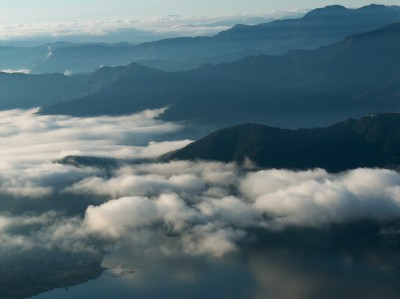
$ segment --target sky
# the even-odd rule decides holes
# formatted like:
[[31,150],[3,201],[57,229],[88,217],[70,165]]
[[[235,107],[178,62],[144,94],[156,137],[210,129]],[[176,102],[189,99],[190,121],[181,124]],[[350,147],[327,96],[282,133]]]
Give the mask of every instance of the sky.
[[[253,13],[263,11],[286,10],[314,8],[332,4],[339,4],[349,7],[357,7],[369,4],[371,1],[359,0],[339,0],[335,1],[329,0],[305,0],[301,1],[295,0],[270,1],[260,0],[206,0],[198,1],[176,0],[112,0],[114,1],[103,0],[0,0],[2,13],[1,18],[1,22],[7,24],[33,22],[56,22],[70,21],[75,19],[79,20],[113,18],[141,18],[158,17],[168,15],[194,16],[224,14],[241,13]],[[379,4],[393,5],[398,4],[398,0],[389,0],[385,1],[379,1]]]

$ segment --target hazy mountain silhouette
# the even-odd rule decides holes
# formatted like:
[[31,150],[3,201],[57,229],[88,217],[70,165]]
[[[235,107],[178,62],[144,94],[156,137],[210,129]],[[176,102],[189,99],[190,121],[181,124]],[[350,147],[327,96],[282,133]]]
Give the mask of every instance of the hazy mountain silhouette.
[[179,150],[165,155],[161,160],[197,160],[197,159],[244,163],[247,158],[262,168],[278,168],[299,169],[322,168],[334,172],[361,167],[393,167],[400,164],[400,114],[392,114],[381,114],[365,116],[357,120],[352,119],[324,128],[289,130],[254,124],[247,124],[219,130]]
[[237,25],[212,37],[187,37],[166,39],[134,45],[125,43],[115,44],[83,44],[57,43],[31,48],[19,48],[7,47],[0,48],[0,61],[3,69],[8,68],[14,69],[25,68],[30,69],[33,73],[56,72],[88,72],[93,71],[102,65],[126,65],[132,62],[136,61],[148,66],[169,71],[188,70],[206,63],[220,63],[234,61],[252,54],[283,54],[290,50],[297,49],[311,49],[336,42],[349,35],[369,31],[383,27],[400,20],[400,12],[395,6],[371,5],[355,9],[350,9],[337,5],[312,10],[303,17],[298,19],[289,19],[274,21],[257,25]]
[[39,74],[31,75],[19,73],[8,73],[0,72],[0,109],[25,108],[29,108],[41,106],[59,102],[63,100],[71,99],[84,96],[95,92],[113,83],[117,78],[122,77],[131,70],[133,66],[128,67],[104,67],[92,74],[86,75],[78,75],[68,76],[56,73],[52,74]]
[[100,43],[80,43],[56,42],[34,47],[0,47],[0,69],[11,69],[15,70],[22,69],[28,69],[32,73],[84,73],[92,72],[104,65],[112,66],[115,65],[126,65],[133,61],[132,53],[134,45],[127,43],[110,44]]
[[133,64],[126,69],[123,74],[103,88],[85,97],[44,107],[41,113],[56,114],[68,114],[80,116],[110,114],[122,114],[139,111],[146,108],[170,107],[162,117],[167,120],[196,120],[201,123],[211,123],[227,125],[249,122],[260,122],[283,127],[320,126],[325,125],[353,116],[358,116],[373,112],[396,111],[400,108],[398,93],[400,64],[400,22],[378,30],[349,37],[335,44],[315,50],[302,50],[294,51],[282,56],[252,56],[236,62],[213,66],[209,65],[192,71],[173,73],[159,71]]
[[41,106],[63,100],[81,96],[84,95],[84,84],[81,76],[68,77],[61,74],[53,74],[31,75],[16,73],[10,74],[0,72],[0,109],[29,108]]

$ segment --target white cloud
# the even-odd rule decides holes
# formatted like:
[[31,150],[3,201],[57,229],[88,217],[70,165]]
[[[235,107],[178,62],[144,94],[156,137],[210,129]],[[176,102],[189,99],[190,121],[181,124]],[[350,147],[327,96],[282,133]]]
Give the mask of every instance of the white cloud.
[[21,73],[28,74],[32,71],[29,69],[0,69],[0,72],[9,73]]
[[[0,112],[0,136],[2,143],[0,150],[0,189],[3,211],[0,215],[0,238],[4,245],[3,250],[19,249],[23,250],[35,247],[61,248],[73,251],[103,249],[103,245],[111,246],[125,241],[136,248],[159,250],[159,254],[183,253],[191,255],[212,255],[218,257],[238,249],[238,242],[249,237],[253,229],[280,230],[293,226],[323,228],[332,224],[368,219],[383,221],[400,218],[400,174],[396,171],[381,169],[357,169],[338,174],[331,174],[321,169],[302,171],[276,170],[248,170],[232,163],[176,161],[168,162],[122,163],[114,169],[104,171],[95,167],[77,167],[53,162],[67,154],[92,155],[131,159],[155,156],[188,144],[188,140],[179,141],[155,142],[153,138],[181,129],[177,124],[160,122],[154,118],[164,111],[160,109],[122,117],[75,118],[64,116],[39,116],[30,111],[14,110]],[[27,197],[42,198],[34,203],[43,202],[41,209],[27,214],[12,208],[15,203],[20,201],[23,206]],[[65,213],[50,211],[57,201],[64,201]],[[6,200],[11,195],[17,199],[10,204]],[[74,209],[77,203],[81,204],[79,212]],[[78,202],[69,201],[70,196]]]
[[[166,227],[181,240],[184,252],[192,254],[208,254],[219,256],[237,249],[236,242],[247,236],[246,230],[263,227],[268,230],[284,229],[290,226],[322,228],[331,224],[351,222],[364,219],[391,220],[400,218],[400,202],[399,191],[400,175],[396,171],[377,169],[357,169],[341,174],[329,174],[320,169],[300,172],[284,170],[257,171],[244,176],[236,170],[236,178],[231,185],[221,184],[217,181],[204,183],[192,189],[192,178],[201,179],[209,164],[211,169],[219,165],[221,172],[232,165],[204,162],[174,162],[188,165],[186,173],[191,175],[191,180],[183,180],[181,185],[175,185],[172,189],[168,176],[174,172],[174,165],[170,163],[164,164],[148,164],[140,165],[141,170],[136,169],[137,174],[124,183],[126,168],[121,175],[102,181],[87,181],[86,190],[75,189],[76,192],[96,191],[99,185],[105,186],[103,191],[108,195],[111,190],[120,188],[122,195],[131,197],[118,198],[87,210],[85,220],[94,231],[98,228],[98,233],[129,239],[129,234],[135,234],[134,230],[152,227]],[[153,174],[149,180],[142,180],[149,175],[142,172],[144,168],[151,172],[153,167],[159,169],[169,164],[171,173]],[[235,192],[235,181],[242,182]],[[111,187],[108,181],[112,181],[116,184]],[[230,192],[237,193],[234,197]]]
[[86,211],[85,220],[85,225],[88,227],[89,231],[98,233],[102,235],[109,236],[114,238],[123,236],[129,231],[138,228],[153,224],[157,219],[157,211],[154,205],[147,198],[133,197],[128,198],[122,198],[110,201],[98,207],[91,206],[90,205]]
[[37,215],[32,213],[20,215],[14,215],[8,214],[0,215],[0,239],[2,243],[0,250],[1,254],[11,251],[22,251],[29,250],[33,248],[44,248],[49,249],[60,248],[64,250],[77,251],[88,251],[93,250],[85,240],[82,233],[79,228],[80,220],[76,217],[65,217],[64,215],[52,211]]
[[[159,197],[153,199],[141,197],[127,197],[121,198],[107,202],[97,207],[91,206],[86,210],[84,221],[84,226],[89,232],[94,233],[106,238],[129,239],[131,235],[134,235],[141,230],[152,226],[155,233],[157,232],[157,227],[166,227],[172,230],[182,242],[183,250],[187,253],[193,255],[206,254],[210,254],[218,257],[236,249],[235,241],[243,238],[247,235],[244,231],[227,226],[235,223],[226,223],[219,221],[205,223],[209,215],[205,215],[197,210],[196,208],[190,207],[175,194],[163,194]],[[222,215],[221,220],[226,220]],[[235,206],[227,208],[230,209],[235,208]]]
[[0,192],[16,195],[24,195],[34,197],[40,197],[50,193],[55,188],[95,174],[99,171],[89,167],[80,169],[70,166],[54,164],[54,160],[70,155],[104,156],[118,158],[136,158],[153,157],[184,146],[190,142],[189,140],[166,142],[154,142],[153,139],[163,134],[179,130],[181,126],[171,123],[165,123],[154,119],[166,109],[147,110],[139,114],[117,117],[77,118],[65,116],[47,116],[35,114],[36,110],[9,110],[0,112],[0,136],[2,143],[0,150]]
[[256,172],[249,173],[246,177],[241,183],[241,189],[243,193],[247,195],[251,198],[255,198],[262,195],[269,193],[275,192],[286,188],[291,185],[295,185],[308,180],[322,180],[330,176],[326,171],[321,169],[317,169],[299,172],[285,171],[280,170],[276,169],[271,169],[269,170],[264,170]]
[[243,239],[246,235],[245,231],[235,229],[228,227],[218,227],[218,224],[213,223],[199,226],[196,226],[184,235],[182,240],[185,251],[192,255],[211,255],[216,257],[220,257],[227,253],[237,250],[236,241]]
[[269,172],[265,171],[251,175],[243,182],[244,192],[254,202],[254,206],[259,210],[270,214],[273,218],[268,225],[274,228],[283,228],[289,225],[312,226],[317,226],[350,221],[366,218],[372,218],[381,220],[394,219],[400,216],[400,199],[397,194],[392,192],[400,182],[400,174],[394,171],[379,169],[357,169],[338,175],[332,175],[317,170],[313,172],[291,172],[284,170],[278,171],[280,182],[277,188],[270,188],[267,192],[258,194],[248,190],[248,186],[255,186],[256,190],[262,183],[276,179],[276,171]]

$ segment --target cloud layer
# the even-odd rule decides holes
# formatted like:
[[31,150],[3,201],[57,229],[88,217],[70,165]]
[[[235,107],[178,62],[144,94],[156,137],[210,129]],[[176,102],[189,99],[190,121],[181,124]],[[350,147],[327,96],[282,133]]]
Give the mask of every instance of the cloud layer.
[[75,20],[71,22],[57,23],[29,24],[11,24],[0,26],[0,41],[12,42],[33,39],[42,40],[43,43],[58,40],[65,40],[73,42],[129,42],[136,43],[150,41],[163,38],[183,36],[213,35],[223,30],[225,30],[237,24],[256,24],[269,21],[275,19],[287,17],[299,17],[303,15],[304,11],[273,11],[261,13],[206,16],[201,16],[185,17],[177,15],[170,15],[163,17],[158,17],[143,19],[126,19],[118,20],[112,19],[79,21]]
[[33,197],[40,196],[63,183],[68,183],[85,177],[89,174],[93,174],[97,170],[88,168],[77,168],[54,163],[55,160],[71,155],[105,156],[115,158],[134,158],[154,157],[186,145],[190,140],[166,142],[152,142],[162,135],[179,130],[180,126],[172,123],[163,123],[154,119],[165,109],[146,111],[135,115],[118,117],[74,118],[63,116],[50,116],[36,115],[34,110],[25,111],[21,110],[10,110],[0,112],[0,136],[2,143],[0,150],[0,192],[29,195]]
[[[217,257],[240,249],[241,242],[253,239],[252,232],[256,228],[278,233],[290,227],[323,229],[332,225],[368,219],[385,222],[400,218],[400,174],[395,171],[382,169],[358,169],[338,174],[331,174],[322,169],[295,172],[287,170],[247,170],[236,164],[211,162],[172,161],[167,163],[150,162],[142,163],[122,162],[107,171],[94,165],[66,165],[53,162],[67,155],[88,155],[130,159],[156,156],[187,144],[189,140],[161,142],[155,140],[164,134],[178,131],[181,127],[173,123],[163,123],[154,118],[164,111],[160,109],[122,117],[73,118],[65,116],[41,116],[29,111],[14,110],[0,112],[0,136],[3,143],[0,149],[0,195],[4,204],[8,199],[8,204],[18,201],[34,206],[41,204],[48,207],[47,211],[32,210],[28,212],[4,208],[0,215],[0,232],[3,250],[24,250],[36,247],[53,248],[75,251],[92,251],[109,249],[121,242],[129,242],[137,250],[147,250],[152,247],[160,254],[212,255]],[[53,210],[54,203],[66,202],[64,210]],[[78,202],[83,207],[80,211],[69,209]]]

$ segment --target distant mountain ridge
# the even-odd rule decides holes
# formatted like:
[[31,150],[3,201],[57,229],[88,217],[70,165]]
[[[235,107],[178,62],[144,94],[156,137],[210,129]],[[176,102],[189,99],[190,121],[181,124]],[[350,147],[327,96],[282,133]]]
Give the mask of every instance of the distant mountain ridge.
[[33,75],[18,73],[10,73],[0,72],[0,109],[30,108],[43,106],[52,104],[66,100],[82,97],[96,92],[112,84],[127,73],[139,68],[146,69],[144,67],[135,64],[125,67],[104,67],[92,74],[67,76],[63,74],[37,74]]
[[213,123],[219,126],[250,122],[268,123],[279,127],[312,127],[326,125],[350,117],[355,117],[368,113],[398,111],[400,107],[399,89],[400,83],[400,23],[396,23],[379,30],[351,36],[335,44],[315,50],[296,50],[282,56],[271,56],[261,55],[249,57],[236,62],[213,66],[209,65],[192,71],[173,73],[159,71],[135,65],[128,67],[124,74],[97,91],[84,97],[44,107],[41,112],[47,114],[67,114],[79,116],[110,114],[124,114],[150,108],[170,107],[161,118],[168,120],[195,120],[201,123]]
[[132,51],[134,45],[126,43],[111,44],[99,43],[80,43],[56,42],[33,47],[0,47],[0,70],[11,69],[11,70],[26,69],[35,74],[48,73],[87,73],[92,72],[104,65],[112,66],[117,65],[126,65],[132,62]]
[[331,172],[335,172],[362,167],[400,167],[400,114],[396,113],[386,114],[368,115],[357,120],[352,119],[324,128],[289,130],[254,124],[247,124],[219,130],[181,149],[163,156],[161,161],[180,160],[208,160],[243,163],[248,159],[261,168],[275,168],[298,169],[323,168]]
[[279,55],[295,49],[311,49],[336,42],[349,35],[366,32],[383,27],[400,20],[400,10],[395,7],[380,5],[371,5],[355,9],[348,9],[342,6],[335,5],[316,9],[309,12],[303,18],[279,20],[255,25],[237,25],[212,37],[187,37],[166,39],[134,45],[124,43],[112,45],[108,44],[84,44],[56,43],[33,48],[24,48],[0,47],[0,69],[30,69],[33,73],[56,72],[64,73],[91,72],[103,65],[111,66],[118,65],[125,65],[134,62],[169,71],[186,70],[194,68],[206,63],[220,63],[233,61],[253,54],[268,54]]
[[333,43],[342,39],[347,36],[380,28],[395,22],[400,21],[400,16],[394,8],[381,5],[373,4],[355,9],[349,9],[339,5],[328,6],[312,10],[299,19],[279,20],[252,26],[246,25],[238,25],[230,29],[217,34],[215,38],[226,40],[250,39],[255,36],[259,39],[259,48],[271,51],[267,54],[283,54],[288,51],[294,49],[308,49],[315,48]]

